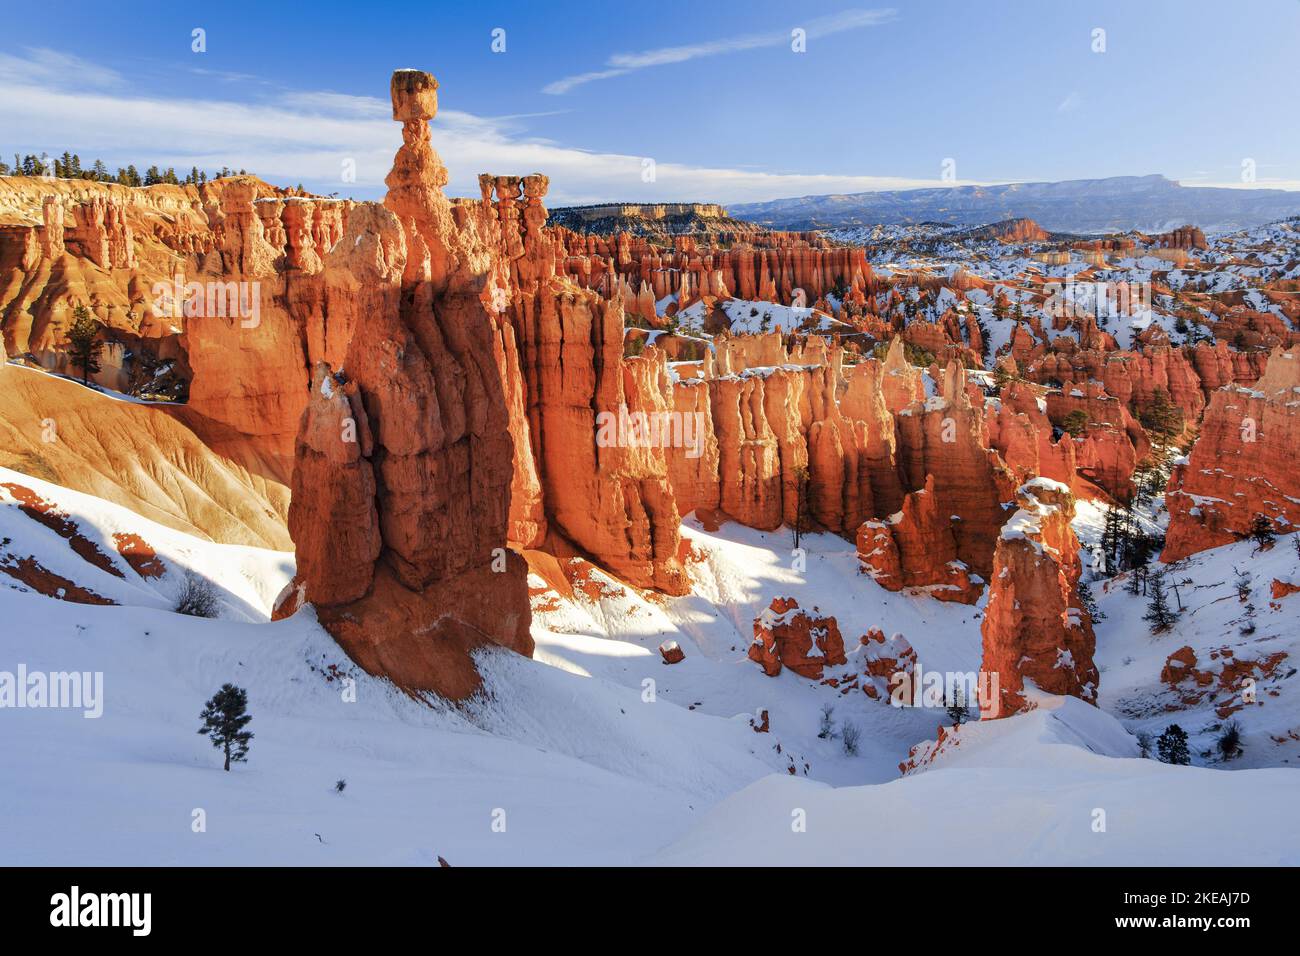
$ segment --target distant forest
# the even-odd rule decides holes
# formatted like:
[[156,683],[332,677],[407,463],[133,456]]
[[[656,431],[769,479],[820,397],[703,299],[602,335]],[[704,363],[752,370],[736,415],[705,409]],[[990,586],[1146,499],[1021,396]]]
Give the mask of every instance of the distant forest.
[[66,151],[59,157],[29,155],[21,157],[15,152],[13,165],[0,161],[0,176],[11,175],[37,177],[50,173],[56,178],[79,179],[133,186],[148,186],[163,183],[178,185],[198,185],[213,179],[248,174],[242,169],[237,171],[224,167],[212,176],[194,166],[182,179],[171,166],[162,171],[155,165],[148,168],[142,175],[135,165],[120,167],[113,174],[101,160],[97,159],[88,167],[84,167],[78,155]]

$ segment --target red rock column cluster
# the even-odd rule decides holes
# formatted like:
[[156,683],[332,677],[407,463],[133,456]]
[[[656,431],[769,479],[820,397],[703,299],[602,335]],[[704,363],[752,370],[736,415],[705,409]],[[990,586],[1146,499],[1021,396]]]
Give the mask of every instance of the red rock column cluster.
[[[496,213],[503,225],[507,246],[514,249],[507,319],[518,342],[522,410],[532,462],[519,464],[535,469],[538,499],[545,511],[534,520],[533,542],[557,554],[585,556],[634,585],[683,595],[690,587],[680,559],[680,515],[669,479],[667,445],[681,437],[656,431],[655,438],[622,426],[640,415],[660,423],[673,406],[664,366],[648,360],[623,360],[624,311],[620,298],[609,299],[555,275],[553,241],[544,229],[546,179],[541,175],[519,178],[481,176],[484,207],[492,208],[490,187],[497,192]],[[516,202],[521,182],[526,202],[521,218]],[[532,477],[518,483],[531,487]]]

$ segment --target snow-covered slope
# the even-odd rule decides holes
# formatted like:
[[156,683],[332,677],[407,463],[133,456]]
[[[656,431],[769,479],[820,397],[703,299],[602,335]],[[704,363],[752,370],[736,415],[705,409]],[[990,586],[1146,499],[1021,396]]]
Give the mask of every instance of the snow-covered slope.
[[[968,671],[979,668],[978,609],[885,591],[857,571],[852,545],[833,536],[805,536],[806,569],[796,568],[788,532],[765,534],[729,524],[710,531],[692,517],[685,522],[695,594],[678,600],[639,592],[579,564],[555,581],[534,574],[536,660],[498,652],[481,656],[485,694],[461,709],[415,701],[353,668],[307,609],[281,623],[266,620],[271,601],[292,572],[292,555],[203,543],[104,502],[7,471],[0,480],[37,494],[120,572],[120,578],[72,550],[69,539],[21,510],[11,490],[0,508],[0,539],[119,606],[71,604],[0,577],[0,672],[102,672],[103,715],[87,720],[80,709],[0,709],[0,749],[10,786],[0,788],[0,864],[413,864],[579,864],[777,862],[934,864],[954,859],[1012,863],[1295,862],[1299,845],[1288,817],[1300,794],[1300,776],[1287,769],[1237,771],[1170,767],[1136,757],[1137,742],[1113,716],[1075,701],[1042,697],[1039,709],[1020,717],[963,727],[923,767],[900,778],[897,765],[944,720],[938,709],[899,709],[787,671],[771,679],[746,657],[754,617],[777,595],[838,619],[850,660],[826,678],[861,667],[855,640],[871,626],[904,633],[927,668]],[[254,735],[249,762],[223,774],[218,753],[197,732],[202,703],[226,680],[248,689]],[[220,620],[172,613],[175,580],[188,567],[212,578],[222,600]],[[146,540],[167,570],[159,577],[141,576],[116,547],[119,532]],[[1122,597],[1107,595],[1101,654],[1110,663],[1126,640]],[[1253,821],[1230,841],[1188,839],[1232,818]],[[686,660],[665,666],[656,649],[668,637],[680,643]],[[850,722],[862,731],[859,754],[846,753],[842,729]],[[1101,687],[1117,701],[1134,696],[1129,684],[1106,685]],[[825,704],[834,705],[831,734],[818,736]],[[1131,672],[1149,682],[1160,653]],[[791,832],[796,809],[806,810],[806,833]],[[1107,813],[1107,833],[1093,832],[1095,808]],[[769,711],[769,732],[752,728],[760,710]],[[1281,562],[1283,541],[1266,558]]]
[[[6,565],[5,554],[18,559],[33,557],[47,570],[117,604],[171,609],[188,570],[196,571],[213,584],[224,617],[236,620],[266,620],[276,597],[294,574],[294,554],[251,547],[217,544],[156,523],[115,504],[0,467],[0,565]],[[21,586],[14,578],[0,574],[0,588]],[[137,556],[136,563],[146,571],[138,571],[127,556]]]
[[[653,859],[668,865],[839,865],[843,866],[1052,865],[1188,865],[1192,864],[1295,865],[1300,859],[1293,823],[1294,802],[1300,791],[1300,776],[1284,769],[1234,774],[1166,765],[1137,757],[1130,738],[1110,716],[1072,698],[1044,698],[1037,709],[1019,717],[961,727],[959,746],[949,748],[933,769],[880,786],[836,788],[801,779],[767,777],[728,799]],[[1249,827],[1233,827],[1231,840],[1221,835],[1230,822],[1250,819]]]
[[[1127,574],[1097,592],[1099,609],[1107,616],[1097,625],[1098,643],[1096,661],[1101,675],[1099,705],[1122,719],[1130,730],[1158,735],[1176,721],[1189,735],[1192,763],[1239,769],[1259,767],[1300,767],[1300,593],[1273,599],[1273,581],[1300,585],[1300,561],[1291,536],[1279,538],[1270,550],[1260,551],[1249,541],[1197,554],[1172,566],[1159,565],[1169,585],[1169,604],[1176,610],[1183,607],[1170,631],[1154,635],[1144,619],[1150,597],[1126,593]],[[1214,679],[1203,687],[1192,677],[1173,686],[1160,678],[1170,655],[1189,646],[1196,656],[1196,668]],[[1242,755],[1224,762],[1214,746],[1224,723],[1235,719],[1242,730]],[[1219,678],[1230,661],[1235,667],[1225,685]],[[1253,681],[1253,693],[1243,700],[1247,680]]]

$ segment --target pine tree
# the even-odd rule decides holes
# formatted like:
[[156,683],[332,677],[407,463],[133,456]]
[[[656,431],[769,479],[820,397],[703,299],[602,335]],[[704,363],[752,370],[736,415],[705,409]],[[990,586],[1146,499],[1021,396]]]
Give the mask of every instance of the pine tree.
[[1003,389],[1011,382],[1012,377],[1003,364],[995,363],[992,371],[993,387],[994,394],[1000,394]]
[[1087,612],[1091,620],[1095,622],[1105,619],[1105,614],[1099,610],[1090,586],[1087,582],[1080,581],[1077,587],[1077,591],[1080,603]]
[[1249,534],[1254,540],[1258,548],[1262,550],[1272,545],[1275,540],[1275,533],[1271,522],[1264,514],[1256,514],[1252,522]]
[[207,702],[200,716],[204,725],[196,732],[209,737],[214,747],[223,750],[225,760],[224,769],[229,772],[231,762],[245,761],[248,751],[248,745],[254,735],[242,729],[253,719],[247,712],[247,692],[229,683],[225,683]]
[[979,332],[981,341],[981,356],[986,367],[990,359],[991,347],[991,333],[978,308],[974,303],[970,303],[970,310],[974,317],[976,326]]
[[1088,413],[1082,409],[1075,409],[1066,415],[1062,423],[1062,429],[1073,437],[1079,437],[1086,433],[1090,419]]
[[1113,506],[1108,506],[1105,515],[1102,535],[1100,541],[1107,575],[1113,575],[1119,571],[1121,565],[1123,528],[1121,511]]
[[955,726],[959,726],[969,718],[970,711],[966,702],[964,690],[961,686],[954,686],[953,690],[946,708],[946,713]]
[[1128,581],[1125,586],[1125,592],[1132,596],[1138,596],[1146,593],[1147,575],[1148,573],[1146,567],[1135,567],[1130,570]]
[[102,370],[98,360],[102,344],[98,339],[99,324],[84,304],[74,308],[74,321],[68,333],[69,343],[69,357],[73,365],[82,369],[82,383],[88,385],[89,376]]
[[1124,509],[1121,536],[1125,562],[1128,567],[1138,570],[1144,583],[1148,565],[1157,548],[1154,540],[1137,526],[1136,514],[1131,504]]
[[794,477],[796,488],[796,510],[794,530],[794,547],[799,549],[801,536],[806,530],[808,506],[809,471],[806,465],[799,465],[794,468]]
[[1140,505],[1150,503],[1156,495],[1163,491],[1168,477],[1155,462],[1148,459],[1143,461],[1135,471],[1134,479],[1137,490],[1135,501]]
[[1165,591],[1164,574],[1160,572],[1150,576],[1151,592],[1147,611],[1143,618],[1151,625],[1152,633],[1158,634],[1167,631],[1177,621],[1177,614],[1169,607]]
[[1139,409],[1138,418],[1144,429],[1152,435],[1157,446],[1166,446],[1184,430],[1184,420],[1182,410],[1171,402],[1168,391],[1158,386],[1153,389],[1152,402],[1144,408]]
[[1140,731],[1135,735],[1139,749],[1140,756],[1145,759],[1149,759],[1151,750],[1152,742],[1151,734],[1147,731]]
[[1160,736],[1157,740],[1157,750],[1160,761],[1168,764],[1181,765],[1187,765],[1191,762],[1188,747],[1188,738],[1186,733],[1178,724],[1171,724]]

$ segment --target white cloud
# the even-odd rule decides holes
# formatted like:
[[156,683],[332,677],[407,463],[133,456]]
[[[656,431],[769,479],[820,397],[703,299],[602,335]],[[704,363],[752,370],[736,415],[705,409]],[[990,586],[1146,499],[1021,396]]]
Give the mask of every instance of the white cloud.
[[110,88],[122,85],[124,79],[117,72],[94,64],[72,55],[45,48],[29,48],[25,57],[0,52],[0,82],[22,83],[63,89]]
[[[387,99],[326,92],[291,92],[254,102],[137,96],[112,90],[73,89],[32,82],[29,70],[0,72],[0,121],[14,150],[57,154],[68,148],[80,152],[84,164],[101,157],[112,167],[129,163],[188,169],[244,168],[280,185],[302,183],[314,191],[378,199],[400,140],[400,125],[393,122]],[[526,117],[482,117],[455,110],[442,110],[432,124],[433,142],[451,173],[450,194],[478,196],[477,175],[482,172],[525,174],[540,170],[551,177],[550,205],[607,201],[699,200],[735,203],[814,194],[912,188],[958,184],[909,178],[766,172],[760,169],[704,167],[670,162],[669,157],[657,156],[653,182],[644,181],[642,156],[587,151],[524,135],[521,123]],[[347,158],[355,162],[356,183],[341,182],[341,172]],[[40,62],[57,62],[45,55]]]
[[881,24],[893,19],[896,11],[892,9],[850,10],[809,21],[805,24],[795,23],[790,29],[745,35],[634,53],[617,53],[608,58],[603,69],[566,76],[543,87],[543,93],[562,95],[583,84],[627,74],[640,69],[684,62],[689,60],[761,48],[789,45],[792,41],[791,29],[798,26],[805,31],[805,37],[809,40],[842,32]]

